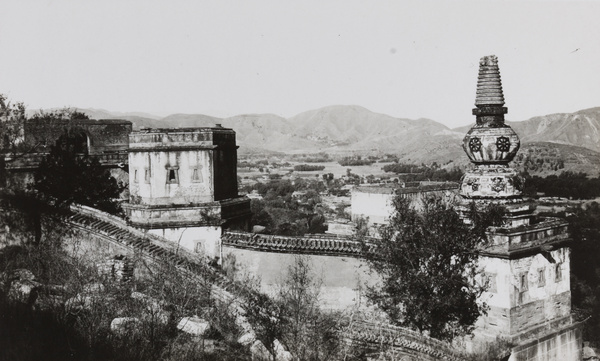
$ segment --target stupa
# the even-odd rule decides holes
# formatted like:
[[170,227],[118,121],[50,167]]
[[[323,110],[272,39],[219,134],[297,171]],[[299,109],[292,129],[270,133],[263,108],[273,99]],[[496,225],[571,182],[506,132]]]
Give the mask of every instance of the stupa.
[[503,205],[506,210],[504,224],[500,227],[491,227],[487,233],[487,242],[483,242],[480,251],[480,263],[483,279],[489,287],[481,299],[489,305],[488,314],[479,318],[475,334],[475,341],[493,341],[500,337],[514,345],[510,360],[581,360],[581,329],[571,318],[570,259],[568,224],[562,220],[554,218],[541,218],[534,215],[535,206],[522,197],[524,181],[509,165],[519,150],[520,141],[513,129],[505,123],[504,115],[508,112],[505,104],[497,56],[492,55],[481,58],[478,79],[475,106],[476,123],[468,132],[463,141],[463,148],[474,166],[466,172],[460,187],[461,202],[460,207],[467,223],[470,203],[482,208],[491,203]]

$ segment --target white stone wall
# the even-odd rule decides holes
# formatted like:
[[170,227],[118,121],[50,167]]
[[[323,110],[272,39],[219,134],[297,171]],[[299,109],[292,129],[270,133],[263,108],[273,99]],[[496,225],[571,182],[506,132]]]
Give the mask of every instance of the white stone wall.
[[[547,299],[552,296],[570,291],[570,250],[566,248],[550,251],[548,259],[539,253],[535,255],[519,259],[512,260],[487,257],[481,257],[480,264],[483,272],[489,276],[495,276],[496,292],[487,292],[483,295],[489,305],[498,307],[511,308],[531,302]],[[525,276],[527,285],[523,286],[521,276]],[[560,267],[560,279],[557,279],[557,267]],[[543,280],[540,280],[540,272],[543,272]]]
[[[388,188],[382,188],[378,190],[375,186],[372,190],[364,191],[356,188],[352,192],[351,206],[352,220],[355,221],[359,218],[368,218],[370,224],[387,224],[390,216],[394,212],[393,199],[397,196]],[[453,202],[456,194],[455,190],[444,189],[440,190],[425,190],[402,193],[399,195],[404,198],[408,198],[412,207],[419,211],[423,211],[423,205],[422,201],[424,197],[431,196],[439,197],[445,202]]]
[[369,272],[365,261],[359,258],[315,255],[299,255],[288,253],[263,252],[246,249],[241,249],[225,246],[223,250],[224,257],[233,256],[241,270],[239,274],[241,276],[247,273],[257,277],[260,282],[261,290],[268,294],[276,294],[284,283],[290,266],[295,263],[295,257],[304,257],[308,262],[311,271],[310,275],[316,283],[320,285],[319,304],[323,308],[342,311],[354,308],[366,308],[370,305],[365,298],[365,292],[366,286],[372,286],[381,281],[377,275]]
[[147,232],[149,233],[163,237],[181,247],[193,252],[205,255],[211,258],[221,258],[220,253],[221,228],[218,226],[208,226],[204,227],[188,227],[174,228],[152,229]]
[[[206,150],[195,150],[191,151],[175,151],[129,152],[129,172],[130,198],[132,203],[139,202],[150,205],[175,204],[187,204],[214,201],[213,170],[210,151]],[[171,169],[175,171],[176,181],[168,181],[169,173]]]
[[387,193],[371,193],[354,191],[352,194],[351,209],[353,221],[359,218],[359,217],[368,218],[370,224],[376,223],[381,224],[387,223],[389,217],[393,210],[392,201],[395,194]]
[[511,276],[510,265],[510,261],[505,259],[484,257],[481,257],[479,261],[480,267],[482,270],[482,281],[486,278],[489,285],[493,287],[495,285],[495,290],[489,290],[483,293],[481,300],[485,301],[490,306],[510,309],[511,305],[510,296],[512,289],[510,283]]

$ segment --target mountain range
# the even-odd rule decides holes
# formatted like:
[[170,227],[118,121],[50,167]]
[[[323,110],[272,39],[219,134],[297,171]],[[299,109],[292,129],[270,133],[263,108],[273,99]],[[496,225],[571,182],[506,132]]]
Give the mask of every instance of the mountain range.
[[[355,154],[397,154],[401,160],[419,163],[430,163],[435,160],[439,165],[451,162],[458,165],[468,163],[461,147],[461,141],[471,125],[452,129],[433,120],[423,118],[414,120],[394,117],[374,112],[356,105],[335,105],[304,112],[290,118],[284,118],[274,114],[248,114],[222,118],[199,114],[174,114],[164,117],[141,113],[118,113],[95,109],[78,109],[94,119],[123,119],[132,121],[134,129],[146,128],[209,127],[218,124],[236,131],[240,154],[263,153],[310,153],[323,152],[342,155]],[[560,113],[534,117],[524,121],[508,122],[520,136],[523,149],[536,148],[538,153],[551,154],[600,170],[600,114],[600,106],[571,113]]]

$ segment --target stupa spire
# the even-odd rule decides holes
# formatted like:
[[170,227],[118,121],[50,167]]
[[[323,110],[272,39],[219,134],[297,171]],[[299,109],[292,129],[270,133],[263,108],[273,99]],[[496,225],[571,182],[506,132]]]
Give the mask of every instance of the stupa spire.
[[480,65],[478,78],[475,104],[477,107],[484,106],[504,106],[504,99],[500,74],[498,64],[498,58],[494,55],[489,56],[485,56],[480,59]]

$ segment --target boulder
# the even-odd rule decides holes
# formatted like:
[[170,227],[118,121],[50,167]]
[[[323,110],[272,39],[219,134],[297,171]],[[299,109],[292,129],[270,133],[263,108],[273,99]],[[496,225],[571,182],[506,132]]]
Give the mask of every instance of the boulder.
[[583,360],[586,361],[595,361],[600,360],[600,359],[597,355],[597,351],[592,348],[586,345],[584,345],[583,350]]
[[112,320],[110,325],[110,329],[113,334],[120,335],[125,335],[129,334],[139,326],[140,322],[139,318],[132,317],[119,317],[121,318],[116,318]]
[[17,269],[1,274],[0,277],[6,288],[4,290],[7,294],[8,300],[27,304],[33,306],[39,294],[39,290],[42,285],[36,281],[34,274],[30,271],[26,269]]
[[95,300],[93,296],[81,294],[77,294],[77,295],[73,297],[68,299],[65,303],[65,309],[70,312],[78,311],[84,309],[90,309],[93,305]]
[[276,360],[281,361],[291,361],[294,359],[293,358],[290,352],[286,350],[279,340],[275,339],[273,343],[273,350],[276,357]]
[[248,346],[253,344],[256,340],[256,335],[252,332],[247,332],[242,335],[242,336],[238,338],[237,342],[242,345],[244,346]]
[[258,340],[254,341],[254,342],[250,348],[251,356],[252,361],[270,361],[272,360],[272,356],[271,354],[264,345],[261,341]]
[[11,282],[9,287],[8,294],[8,300],[15,301],[29,305],[33,305],[38,297],[38,290],[41,284],[32,280],[25,279],[23,280],[19,279]]
[[259,234],[263,233],[266,229],[266,227],[264,226],[258,225],[254,225],[252,229],[252,233],[256,233]]
[[189,334],[195,336],[203,336],[208,330],[210,326],[208,322],[204,320],[194,316],[195,317],[184,317],[178,322],[177,329],[181,331]]
[[9,281],[18,280],[24,280],[35,281],[36,277],[35,276],[30,270],[26,269],[16,269],[12,271],[8,277]]
[[96,294],[102,293],[105,292],[105,286],[101,283],[91,283],[83,286],[83,293]]

